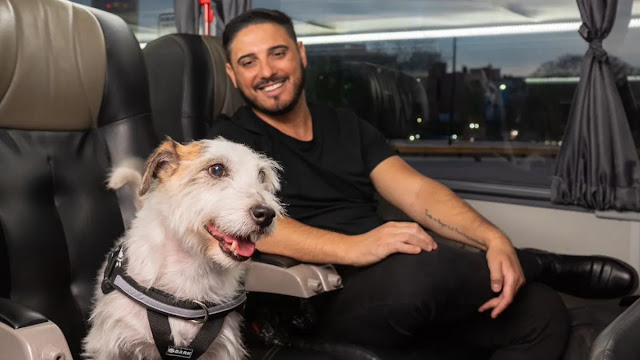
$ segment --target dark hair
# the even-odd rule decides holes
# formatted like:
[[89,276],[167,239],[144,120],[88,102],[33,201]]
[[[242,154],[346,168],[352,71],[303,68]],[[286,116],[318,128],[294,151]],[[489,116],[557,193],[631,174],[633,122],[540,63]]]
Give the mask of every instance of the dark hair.
[[291,18],[283,12],[276,10],[257,8],[259,9],[253,9],[243,13],[232,19],[226,26],[222,36],[223,44],[227,57],[228,61],[231,61],[230,56],[230,46],[238,33],[245,28],[251,25],[260,24],[271,23],[279,25],[284,28],[287,33],[294,42],[297,42],[297,39]]

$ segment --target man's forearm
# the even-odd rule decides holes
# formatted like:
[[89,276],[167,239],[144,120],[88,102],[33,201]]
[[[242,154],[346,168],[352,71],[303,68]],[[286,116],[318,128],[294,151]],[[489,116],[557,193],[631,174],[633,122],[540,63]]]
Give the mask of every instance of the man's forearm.
[[504,234],[445,186],[431,179],[426,178],[417,195],[414,204],[410,205],[409,215],[418,222],[445,237],[486,250],[492,241],[509,241]]
[[275,233],[261,240],[257,244],[258,250],[267,253],[287,256],[304,262],[342,264],[350,264],[348,257],[348,253],[345,249],[349,236],[308,226],[290,218],[286,217],[279,217]]

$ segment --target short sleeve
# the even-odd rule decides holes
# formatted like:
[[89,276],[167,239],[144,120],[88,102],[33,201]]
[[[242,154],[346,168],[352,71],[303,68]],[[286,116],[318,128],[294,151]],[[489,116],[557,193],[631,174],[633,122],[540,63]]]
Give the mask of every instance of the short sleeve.
[[357,119],[361,135],[361,151],[363,159],[368,171],[371,172],[382,161],[396,154],[387,141],[383,134],[370,124],[362,119],[358,118]]

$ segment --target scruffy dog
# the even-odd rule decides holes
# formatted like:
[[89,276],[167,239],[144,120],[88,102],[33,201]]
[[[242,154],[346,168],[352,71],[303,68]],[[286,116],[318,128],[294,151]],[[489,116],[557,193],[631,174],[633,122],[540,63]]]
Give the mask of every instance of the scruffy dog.
[[[278,164],[242,145],[219,138],[215,140],[203,140],[183,145],[169,139],[156,149],[147,161],[143,175],[126,168],[114,169],[109,183],[115,187],[132,182],[139,187],[140,203],[135,219],[100,272],[94,307],[90,319],[91,329],[84,342],[84,357],[97,360],[132,359],[191,358],[189,346],[201,329],[203,320],[220,315],[204,315],[208,307],[219,309],[238,301],[244,294],[242,279],[247,260],[254,251],[256,241],[273,231],[275,224],[272,220],[283,211],[274,193],[279,189]],[[138,284],[147,302],[153,303],[158,293],[170,299],[169,304],[190,305],[191,312],[200,312],[195,320],[169,316],[166,336],[169,348],[157,346],[157,335],[152,333],[150,322],[152,315],[144,305],[122,291],[110,291],[125,277]],[[241,316],[235,312],[224,311],[218,335],[198,359],[242,359],[246,354],[239,331]],[[106,285],[111,270],[121,275]],[[161,309],[172,308],[160,304]]]

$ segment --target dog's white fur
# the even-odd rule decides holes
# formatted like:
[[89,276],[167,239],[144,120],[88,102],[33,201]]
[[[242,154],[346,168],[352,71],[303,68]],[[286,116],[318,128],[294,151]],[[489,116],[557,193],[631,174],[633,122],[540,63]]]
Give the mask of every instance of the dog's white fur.
[[[280,215],[283,209],[274,194],[279,189],[278,164],[242,145],[219,138],[215,140],[203,140],[184,145],[169,140],[163,143],[147,161],[144,176],[134,170],[138,166],[131,162],[113,172],[109,183],[113,188],[129,183],[140,184],[141,205],[130,228],[118,242],[123,243],[128,265],[126,272],[142,286],[156,288],[180,298],[220,303],[228,302],[241,291],[241,281],[247,262],[238,262],[223,252],[218,243],[203,227],[212,220],[222,232],[237,236],[250,236],[253,242],[273,231],[276,222],[261,230],[251,216],[250,209],[256,205],[266,205]],[[94,306],[90,319],[91,329],[84,342],[84,357],[97,360],[130,359],[160,359],[153,340],[145,309],[116,290],[104,296],[100,288],[105,263],[99,273]],[[243,359],[246,354],[240,335],[240,315],[232,312],[226,318],[221,332],[205,354],[199,359]],[[169,318],[175,346],[188,346],[202,325],[176,318]],[[222,164],[226,170],[224,176],[214,177],[207,171],[213,164]]]

